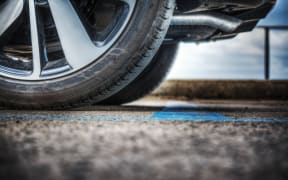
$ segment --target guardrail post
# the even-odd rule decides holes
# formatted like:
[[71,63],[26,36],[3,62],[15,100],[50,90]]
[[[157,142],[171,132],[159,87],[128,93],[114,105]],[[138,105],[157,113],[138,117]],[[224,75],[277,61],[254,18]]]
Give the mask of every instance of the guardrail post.
[[264,67],[265,71],[264,69],[265,73],[265,80],[269,80],[270,78],[270,31],[269,27],[266,27],[264,28],[265,32],[265,69]]

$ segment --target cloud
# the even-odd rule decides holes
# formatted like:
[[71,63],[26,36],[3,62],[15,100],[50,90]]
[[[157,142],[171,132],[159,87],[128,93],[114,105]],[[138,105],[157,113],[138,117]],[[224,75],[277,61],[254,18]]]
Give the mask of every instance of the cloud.
[[189,43],[181,44],[179,53],[175,64],[169,76],[169,79],[185,79],[194,78],[213,79],[217,78],[224,79],[222,78],[231,79],[257,79],[265,77],[263,74],[264,44],[263,40],[264,34],[263,30],[256,29],[252,34],[247,33],[240,35],[236,38],[229,40],[207,43],[203,43],[199,45]]
[[288,13],[288,1],[286,0],[277,0],[277,1],[276,5],[271,13],[263,20],[259,23],[259,25],[264,26],[282,26],[284,25],[288,26],[287,11]]

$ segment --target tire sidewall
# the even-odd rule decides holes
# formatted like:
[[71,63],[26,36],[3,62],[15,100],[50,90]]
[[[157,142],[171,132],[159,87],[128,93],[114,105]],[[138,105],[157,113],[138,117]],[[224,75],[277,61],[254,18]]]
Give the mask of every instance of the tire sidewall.
[[157,87],[158,87],[165,78],[169,71],[176,57],[178,51],[179,43],[171,43],[167,44],[163,43],[157,53],[147,67],[142,71],[140,75],[128,85],[119,92],[100,103],[100,104],[113,105],[118,105],[131,102],[143,97],[153,91]]
[[[153,33],[157,27],[157,16],[159,16],[159,10],[166,1],[162,0],[157,1],[153,0],[138,0],[132,17],[126,28],[120,37],[116,42],[103,56],[87,67],[79,71],[61,78],[42,81],[21,81],[0,77],[0,102],[11,104],[24,105],[33,106],[42,105],[47,106],[56,104],[54,103],[64,104],[68,102],[71,104],[78,102],[85,98],[94,96],[92,101],[99,101],[117,91],[133,80],[132,76],[136,77],[145,67],[150,62],[151,58],[143,58],[145,49],[153,38]],[[121,78],[131,79],[129,80],[123,81],[121,85],[115,86]],[[139,67],[135,70],[135,65]],[[130,77],[127,78],[128,71]],[[94,97],[96,93],[98,96]]]

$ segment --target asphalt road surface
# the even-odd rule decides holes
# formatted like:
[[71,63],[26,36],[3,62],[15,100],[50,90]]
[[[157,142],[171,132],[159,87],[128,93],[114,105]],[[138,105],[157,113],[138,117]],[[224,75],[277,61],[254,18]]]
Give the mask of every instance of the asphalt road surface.
[[271,180],[288,179],[288,102],[280,101],[191,101],[146,99],[126,106],[105,107],[101,106],[96,106],[66,111],[22,111],[0,110],[0,180],[12,179],[23,180],[140,180],[182,180],[187,179],[208,180],[267,179]]

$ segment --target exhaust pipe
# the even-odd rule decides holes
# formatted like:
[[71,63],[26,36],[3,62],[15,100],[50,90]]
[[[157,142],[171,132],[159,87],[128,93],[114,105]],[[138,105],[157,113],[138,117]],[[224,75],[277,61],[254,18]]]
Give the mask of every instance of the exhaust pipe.
[[179,15],[173,16],[171,23],[171,25],[178,26],[184,25],[185,26],[200,25],[209,26],[220,30],[229,33],[233,32],[239,28],[243,21],[237,18],[222,14],[216,13],[194,13],[196,14]]

